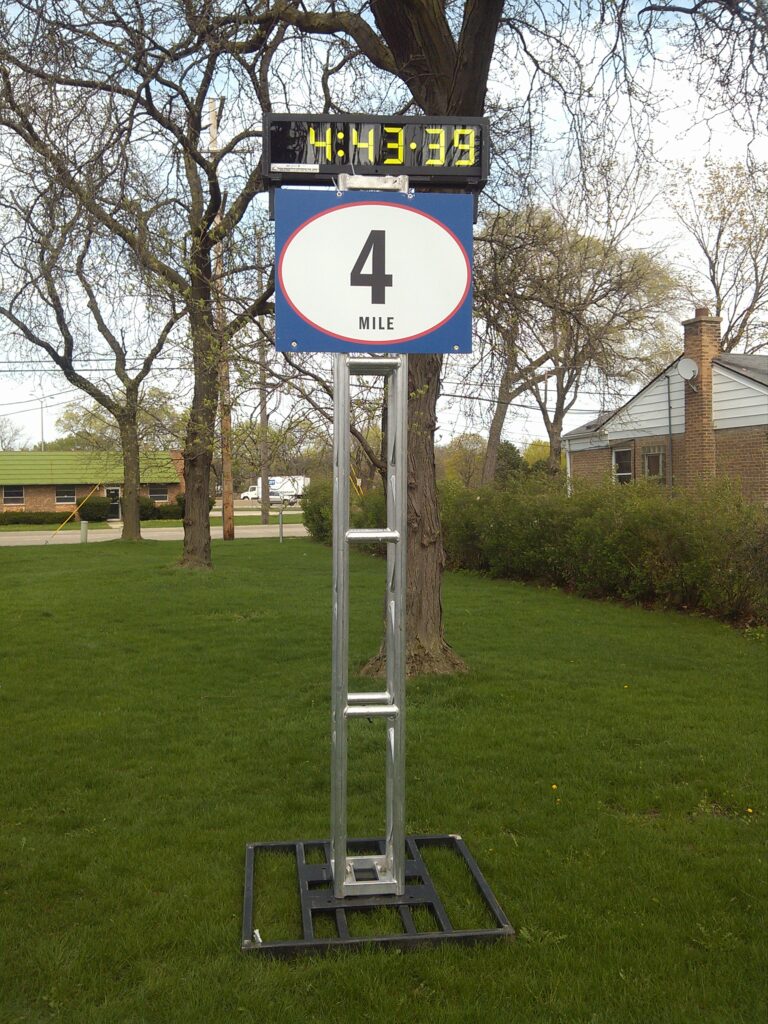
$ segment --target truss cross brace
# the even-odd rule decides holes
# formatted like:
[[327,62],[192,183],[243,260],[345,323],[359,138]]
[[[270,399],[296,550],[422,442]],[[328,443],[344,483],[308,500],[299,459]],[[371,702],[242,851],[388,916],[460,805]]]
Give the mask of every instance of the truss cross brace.
[[[394,894],[405,893],[405,616],[406,584],[408,355],[358,356],[337,353],[334,364],[334,460],[332,722],[331,865],[335,897]],[[387,394],[387,525],[385,530],[349,529],[350,450],[350,375],[385,377]],[[349,612],[349,556],[350,544],[380,542],[387,544],[386,607],[386,690],[365,693],[348,691]],[[386,730],[386,832],[381,853],[349,856],[347,823],[348,721],[359,717],[384,719]]]

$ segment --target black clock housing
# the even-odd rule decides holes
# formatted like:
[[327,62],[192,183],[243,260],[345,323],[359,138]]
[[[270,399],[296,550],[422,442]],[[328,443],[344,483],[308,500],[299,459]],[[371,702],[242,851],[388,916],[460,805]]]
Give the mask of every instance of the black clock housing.
[[414,187],[449,186],[476,193],[483,188],[488,178],[489,150],[489,123],[487,118],[386,117],[357,114],[350,115],[266,114],[264,119],[263,174],[271,186],[287,184],[330,184],[341,173],[377,176],[406,174]]

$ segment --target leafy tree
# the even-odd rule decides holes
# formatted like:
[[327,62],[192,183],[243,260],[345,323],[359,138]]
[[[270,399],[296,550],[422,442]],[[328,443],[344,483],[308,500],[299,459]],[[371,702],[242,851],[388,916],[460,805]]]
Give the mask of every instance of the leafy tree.
[[[65,279],[72,280],[73,268],[66,260],[77,249],[64,236],[64,228],[85,224],[93,235],[109,241],[102,263],[114,282],[127,266],[140,278],[143,302],[156,302],[173,321],[183,318],[190,346],[194,385],[185,445],[186,508],[183,565],[210,566],[209,486],[217,412],[221,353],[240,328],[262,309],[267,298],[253,286],[253,257],[237,241],[254,228],[246,219],[253,198],[263,189],[259,160],[253,153],[260,131],[259,103],[271,54],[270,37],[281,38],[274,13],[262,5],[189,3],[184,0],[75,0],[65,4],[26,0],[3,7],[0,17],[0,133],[15,174],[8,191],[45,181],[60,240],[43,263],[58,290],[56,325],[67,327]],[[208,129],[219,87],[227,89],[227,137],[213,150]],[[34,266],[38,261],[23,230],[17,266]],[[214,274],[214,254],[224,241],[230,243],[223,272]],[[34,330],[34,310],[14,324],[20,330]],[[237,295],[233,282],[248,278],[248,287]],[[35,218],[23,218],[23,227],[36,231]],[[73,367],[67,379],[82,386]],[[47,280],[40,299],[49,305]]]
[[518,448],[513,443],[506,441],[501,441],[498,447],[494,481],[502,487],[517,477],[524,475],[527,468],[527,464]]
[[70,435],[63,435],[44,442],[39,442],[34,445],[32,451],[67,451],[94,450],[85,444],[82,437]]
[[[115,250],[111,236],[92,218],[84,204],[61,187],[33,155],[22,156],[5,175],[0,193],[0,214],[5,222],[0,242],[0,260],[16,269],[0,282],[0,329],[9,345],[33,347],[52,360],[69,382],[90,397],[113,422],[123,460],[123,540],[140,540],[138,422],[140,393],[155,363],[185,312],[155,296],[142,299],[138,316],[135,289],[142,289],[142,275],[137,273],[130,253]],[[95,373],[84,367],[98,363]]]
[[[186,424],[186,414],[176,409],[171,394],[159,388],[149,387],[140,394],[137,415],[138,448],[143,451],[161,451],[179,447],[183,440]],[[86,450],[119,451],[121,444],[120,432],[116,423],[97,403],[83,404],[75,402],[67,405],[56,421],[56,429],[62,434],[70,450]],[[46,448],[50,447],[50,443],[46,441]]]
[[725,351],[756,352],[768,346],[768,164],[755,162],[748,164],[725,164],[710,160],[701,174],[690,168],[678,168],[671,184],[672,202],[680,222],[696,244],[700,258],[695,267],[691,288],[693,304],[711,306],[716,316],[723,316],[722,346]]
[[620,243],[623,227],[606,220],[602,238],[583,232],[577,210],[568,207],[564,210],[536,208],[499,216],[487,225],[481,236],[477,273],[477,306],[486,341],[496,356],[500,374],[496,409],[491,425],[484,480],[491,481],[495,462],[494,446],[498,444],[508,404],[515,395],[529,393],[538,405],[550,439],[550,468],[553,473],[559,469],[563,420],[586,382],[602,387],[628,382],[654,369],[667,353],[666,315],[677,305],[678,285],[662,261],[646,252],[626,248]]
[[[525,464],[531,469],[544,466],[551,470],[551,448],[549,442],[542,440],[534,440],[527,445],[522,454],[522,458]],[[559,461],[558,469],[564,468],[565,462],[564,454],[561,453]]]
[[442,455],[442,461],[446,478],[459,480],[465,487],[478,487],[481,483],[483,463],[486,447],[486,439],[477,433],[465,433],[454,437],[444,449]]
[[0,416],[0,451],[6,451],[20,448],[23,440],[23,433],[21,429],[12,422],[9,418]]

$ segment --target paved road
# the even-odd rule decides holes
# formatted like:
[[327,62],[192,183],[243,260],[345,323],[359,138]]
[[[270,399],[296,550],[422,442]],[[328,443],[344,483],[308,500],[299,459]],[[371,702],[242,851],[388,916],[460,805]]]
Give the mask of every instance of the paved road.
[[[80,531],[62,531],[54,536],[46,531],[6,532],[0,531],[0,546],[41,546],[47,543],[55,545],[80,543]],[[249,538],[278,538],[280,528],[276,525],[239,525],[235,523],[235,539]],[[146,528],[142,534],[143,539],[165,541],[183,541],[183,527],[178,527]],[[108,529],[90,530],[88,534],[88,543],[118,540],[122,531],[118,525]],[[308,535],[304,525],[285,523],[283,527],[283,538],[304,537]],[[222,538],[222,527],[213,526],[212,531],[212,539]]]

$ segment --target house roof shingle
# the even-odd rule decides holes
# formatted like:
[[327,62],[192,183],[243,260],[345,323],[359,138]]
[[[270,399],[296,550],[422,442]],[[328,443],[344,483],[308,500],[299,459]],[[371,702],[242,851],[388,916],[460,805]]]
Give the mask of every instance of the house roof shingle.
[[[0,453],[0,485],[69,484],[122,484],[124,476],[122,458],[118,453],[56,451],[52,452],[7,451]],[[179,476],[169,452],[146,453],[140,457],[140,483],[178,483]]]
[[768,355],[746,355],[734,353],[722,354],[716,357],[715,362],[744,376],[764,385],[768,386]]
[[611,410],[602,413],[592,420],[585,423],[563,435],[563,439],[594,434],[611,418],[613,417],[618,410]]

